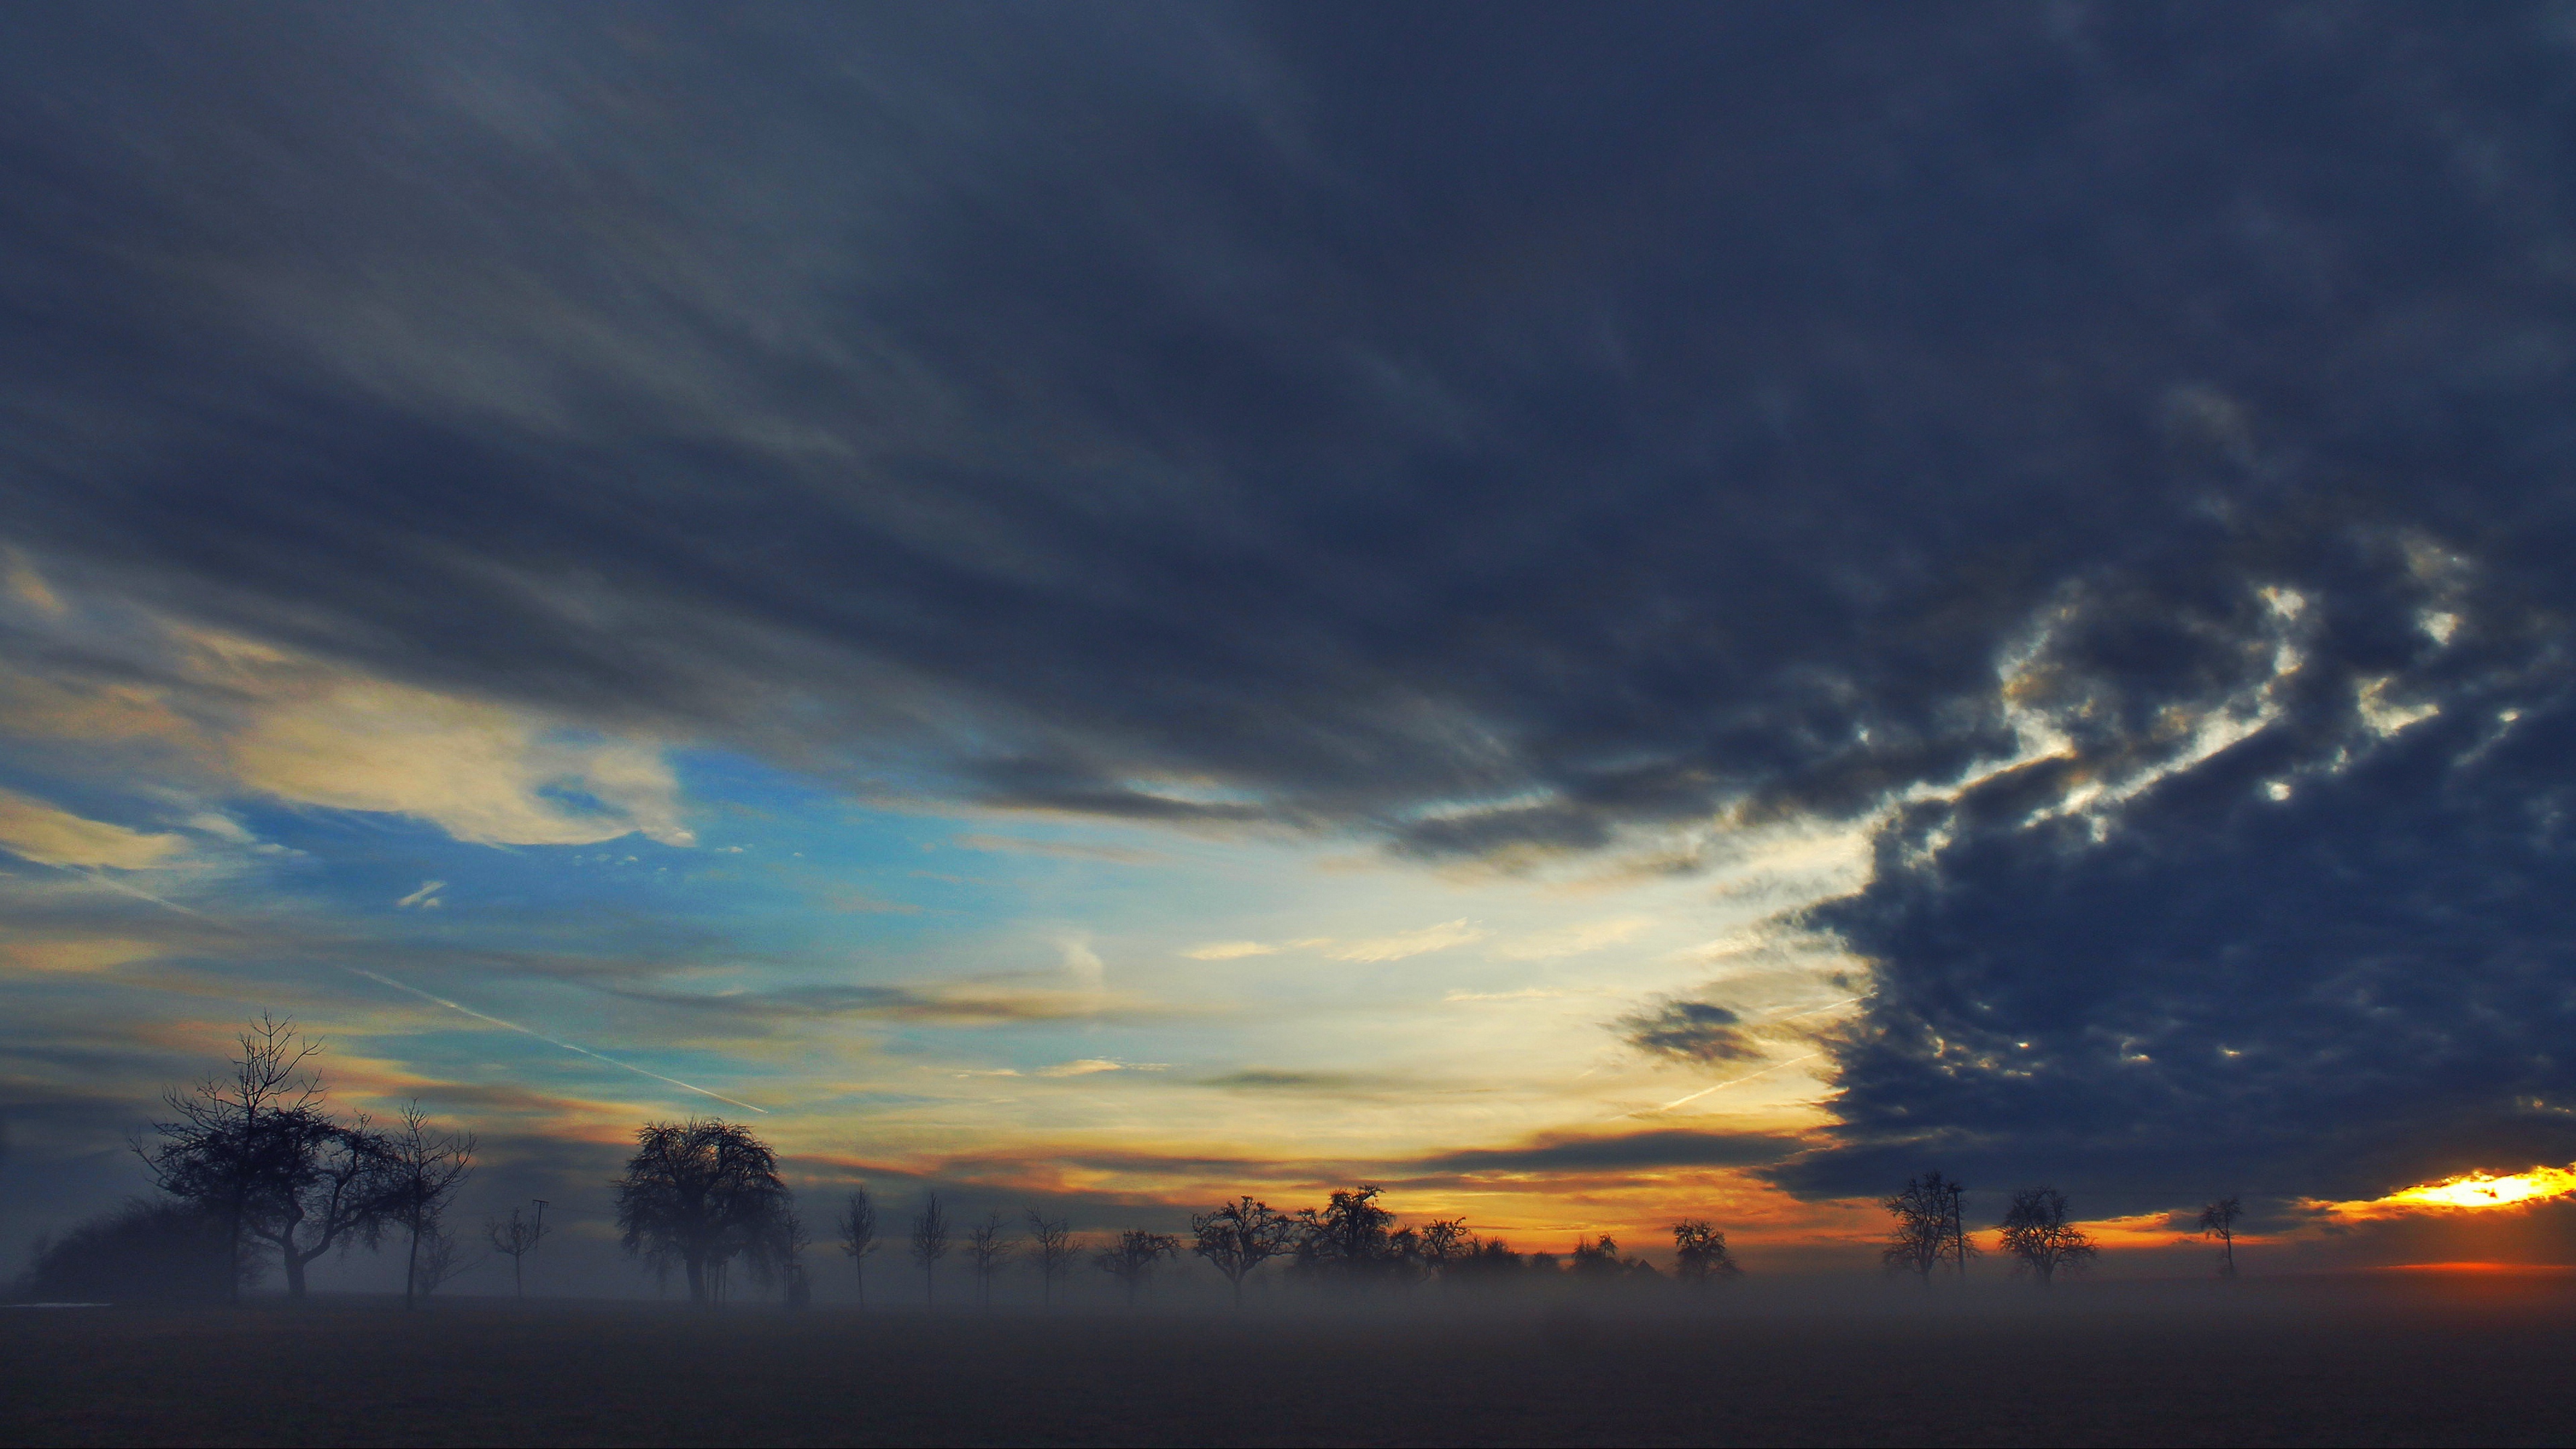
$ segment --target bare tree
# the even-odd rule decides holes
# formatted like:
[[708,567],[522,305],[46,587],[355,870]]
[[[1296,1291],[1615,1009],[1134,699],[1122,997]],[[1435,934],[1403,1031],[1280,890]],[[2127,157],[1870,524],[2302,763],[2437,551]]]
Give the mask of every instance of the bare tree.
[[524,1220],[520,1209],[514,1207],[506,1222],[497,1218],[486,1221],[486,1236],[494,1252],[509,1257],[512,1262],[514,1297],[524,1297],[522,1264],[525,1256],[535,1251],[548,1231],[543,1224],[543,1202],[537,1202],[538,1211],[532,1221]]
[[2015,1260],[2016,1271],[2033,1271],[2043,1287],[2051,1286],[2057,1271],[2078,1269],[2093,1260],[2097,1252],[2089,1236],[2069,1221],[2069,1202],[2063,1194],[2050,1186],[2018,1190],[2001,1224],[2004,1251]]
[[1382,1188],[1365,1184],[1352,1189],[1332,1191],[1326,1208],[1299,1211],[1294,1272],[1328,1281],[1364,1282],[1393,1276],[1410,1270],[1408,1248],[1415,1246],[1411,1238],[1398,1235],[1395,1214],[1377,1204]]
[[385,1136],[383,1209],[390,1220],[406,1229],[410,1235],[406,1265],[405,1308],[430,1290],[420,1287],[422,1243],[426,1234],[439,1237],[453,1260],[460,1249],[441,1229],[443,1214],[471,1170],[476,1141],[470,1134],[432,1132],[417,1100],[403,1108],[400,1127]]
[[1007,1226],[999,1213],[993,1213],[981,1224],[969,1230],[969,1251],[976,1276],[981,1306],[989,1312],[992,1279],[999,1267],[1015,1249],[1016,1245],[1009,1240]]
[[1685,1219],[1670,1226],[1676,1250],[1676,1277],[1684,1284],[1700,1288],[1739,1276],[1742,1271],[1732,1258],[1724,1234],[1703,1220]]
[[876,1250],[878,1243],[878,1217],[877,1210],[868,1192],[862,1188],[851,1194],[837,1222],[841,1250],[852,1260],[857,1281],[859,1301],[864,1308],[864,1267],[866,1257]]
[[1421,1229],[1416,1240],[1416,1253],[1425,1272],[1445,1278],[1453,1268],[1471,1258],[1478,1247],[1476,1237],[1465,1228],[1464,1219],[1434,1219]]
[[950,1225],[936,1194],[925,1194],[924,1205],[914,1220],[910,1236],[910,1255],[923,1266],[925,1274],[925,1306],[935,1305],[935,1263],[950,1250]]
[[1180,1245],[1175,1237],[1138,1230],[1123,1232],[1115,1247],[1096,1254],[1095,1265],[1121,1282],[1131,1308],[1156,1266],[1162,1259],[1177,1257]]
[[425,1301],[439,1288],[475,1266],[481,1258],[467,1256],[463,1244],[435,1217],[427,1218],[414,1238],[409,1266],[409,1278],[420,1299]]
[[1268,1260],[1292,1249],[1299,1229],[1296,1220],[1246,1196],[1206,1214],[1193,1216],[1194,1252],[1209,1261],[1230,1283],[1236,1308],[1240,1309],[1244,1279]]
[[1068,1219],[1048,1219],[1033,1207],[1024,1214],[1029,1227],[1042,1289],[1042,1308],[1051,1307],[1052,1288],[1066,1275],[1077,1249],[1073,1246]]
[[1966,1235],[1960,1218],[1963,1188],[1936,1171],[1909,1180],[1904,1190],[1881,1200],[1881,1206],[1896,1218],[1881,1259],[1889,1272],[1911,1272],[1928,1285],[1933,1273],[1945,1262],[1954,1262],[1964,1279],[1966,1259],[1977,1251]]
[[662,1273],[676,1260],[685,1270],[692,1303],[704,1304],[723,1295],[729,1262],[746,1252],[754,1253],[756,1269],[766,1246],[775,1240],[789,1211],[789,1193],[777,1172],[774,1152],[745,1128],[713,1119],[692,1119],[684,1123],[649,1123],[638,1132],[639,1149],[616,1184],[622,1247]]
[[2214,1238],[2221,1243],[2220,1276],[2231,1279],[2238,1275],[2233,1255],[2233,1228],[2241,1213],[2241,1199],[2235,1195],[2207,1203],[2198,1220],[2199,1231],[2205,1239]]
[[[153,1124],[160,1141],[132,1143],[159,1189],[214,1216],[223,1225],[233,1301],[247,1270],[254,1221],[262,1211],[286,1197],[305,1166],[301,1156],[317,1124],[327,1124],[320,1081],[304,1068],[320,1044],[299,1042],[293,1021],[265,1016],[236,1038],[241,1052],[228,1079],[208,1078],[189,1091],[164,1094],[173,1119]],[[302,1294],[301,1263],[291,1269],[290,1292]]]
[[756,1272],[766,1281],[773,1280],[780,1284],[783,1304],[792,1309],[804,1309],[811,1304],[811,1283],[804,1256],[811,1245],[811,1236],[801,1216],[791,1208],[779,1213],[772,1231],[764,1236],[753,1257]]

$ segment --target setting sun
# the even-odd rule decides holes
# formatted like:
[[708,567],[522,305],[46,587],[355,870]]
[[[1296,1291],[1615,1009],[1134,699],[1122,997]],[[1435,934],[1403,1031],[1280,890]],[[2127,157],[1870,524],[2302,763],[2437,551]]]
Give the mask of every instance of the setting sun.
[[2535,1167],[2527,1171],[2503,1176],[2476,1170],[2436,1182],[2407,1188],[2374,1200],[2330,1205],[2338,1216],[2357,1217],[2383,1216],[2427,1209],[2482,1209],[2530,1204],[2576,1193],[2576,1168]]

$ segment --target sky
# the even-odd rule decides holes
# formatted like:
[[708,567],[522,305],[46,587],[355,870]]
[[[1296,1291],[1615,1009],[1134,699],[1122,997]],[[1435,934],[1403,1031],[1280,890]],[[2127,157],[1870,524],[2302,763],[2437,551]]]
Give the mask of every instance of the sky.
[[2050,1182],[2135,1261],[2206,1266],[2175,1242],[2205,1200],[2238,1194],[2281,1263],[2566,1259],[2565,1216],[2407,1190],[2576,1162],[2576,697],[2576,21],[2551,6],[982,6],[112,5],[0,14],[0,1078],[7,1243],[138,1190],[127,1139],[262,1011],[295,1018],[350,1111],[420,1103],[482,1139],[478,1211],[546,1194],[597,1230],[622,1144],[644,1120],[717,1113],[769,1136],[806,1189],[1062,1204],[1088,1229],[1171,1224],[1239,1191],[1299,1205],[1353,1181],[1534,1248],[1709,1216],[1759,1265],[1869,1264],[1880,1196],[1934,1166],[1971,1184],[1973,1211]]

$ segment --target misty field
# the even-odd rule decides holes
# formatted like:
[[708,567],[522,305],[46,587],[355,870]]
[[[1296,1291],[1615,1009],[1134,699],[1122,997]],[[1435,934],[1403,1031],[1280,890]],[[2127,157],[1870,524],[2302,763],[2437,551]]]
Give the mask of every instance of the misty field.
[[7,1380],[0,1439],[42,1444],[1351,1443],[2128,1443],[2259,1444],[2570,1443],[2576,1432],[2568,1375],[2576,1344],[2576,1292],[2564,1279],[2469,1282],[2116,1286],[1956,1300],[1849,1289],[1826,1297],[1749,1293],[1703,1314],[1632,1316],[1610,1304],[1518,1303],[1436,1313],[1417,1307],[1213,1315],[858,1312],[456,1300],[411,1315],[374,1300],[225,1310],[17,1309],[0,1312]]

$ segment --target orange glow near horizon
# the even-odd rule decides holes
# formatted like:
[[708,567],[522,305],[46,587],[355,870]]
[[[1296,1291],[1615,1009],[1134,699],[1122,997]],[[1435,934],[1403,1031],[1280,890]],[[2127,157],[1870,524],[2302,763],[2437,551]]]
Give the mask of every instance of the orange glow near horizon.
[[2479,1210],[2535,1204],[2576,1193],[2576,1168],[2537,1167],[2507,1176],[2477,1170],[2428,1184],[2407,1188],[2375,1200],[2325,1204],[2335,1216],[2351,1218],[2392,1217],[2427,1211]]

